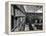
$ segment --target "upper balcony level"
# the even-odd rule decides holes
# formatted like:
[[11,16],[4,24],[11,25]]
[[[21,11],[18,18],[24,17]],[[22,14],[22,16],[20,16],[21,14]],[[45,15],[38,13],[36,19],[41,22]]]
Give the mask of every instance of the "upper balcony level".
[[10,14],[17,16],[24,16],[28,13],[42,13],[43,11],[43,6],[35,5],[12,5],[11,11],[12,13]]

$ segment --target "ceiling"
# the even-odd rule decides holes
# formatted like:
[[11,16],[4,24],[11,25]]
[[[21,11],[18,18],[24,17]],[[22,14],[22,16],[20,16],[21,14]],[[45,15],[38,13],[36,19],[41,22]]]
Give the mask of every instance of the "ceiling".
[[22,11],[23,11],[24,14],[25,12],[28,13],[42,13],[43,7],[39,5],[17,5],[18,8]]
[[28,13],[31,13],[29,12],[34,13],[34,12],[37,13],[42,13],[42,6],[38,6],[32,5],[31,6],[27,5],[29,6],[24,6],[25,11]]

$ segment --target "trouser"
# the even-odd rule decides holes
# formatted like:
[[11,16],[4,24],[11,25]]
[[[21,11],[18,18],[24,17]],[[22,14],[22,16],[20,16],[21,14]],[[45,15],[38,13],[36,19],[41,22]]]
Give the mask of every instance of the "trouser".
[[25,25],[23,24],[21,24],[17,27],[19,27],[18,30],[20,31],[24,31],[25,29]]
[[33,30],[33,28],[30,22],[29,24],[29,30]]

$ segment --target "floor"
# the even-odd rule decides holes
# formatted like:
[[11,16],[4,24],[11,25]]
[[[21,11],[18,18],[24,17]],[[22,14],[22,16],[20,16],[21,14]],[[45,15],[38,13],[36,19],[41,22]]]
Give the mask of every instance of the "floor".
[[[25,31],[29,31],[29,25],[25,25]],[[38,30],[34,24],[32,24],[32,26],[34,30]],[[15,32],[19,32],[17,27],[14,31]],[[41,23],[40,25],[42,25]]]
[[[25,25],[25,31],[29,31],[29,26],[27,25]],[[18,28],[17,28],[13,31],[17,32],[18,30]]]

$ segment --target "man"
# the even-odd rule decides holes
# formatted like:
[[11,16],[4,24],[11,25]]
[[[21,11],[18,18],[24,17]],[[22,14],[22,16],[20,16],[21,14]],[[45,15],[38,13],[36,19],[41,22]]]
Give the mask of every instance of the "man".
[[30,17],[32,16],[27,16],[26,21],[26,23],[30,23],[28,24],[29,26],[29,30],[33,30],[32,23],[34,23],[34,19],[32,18]]

